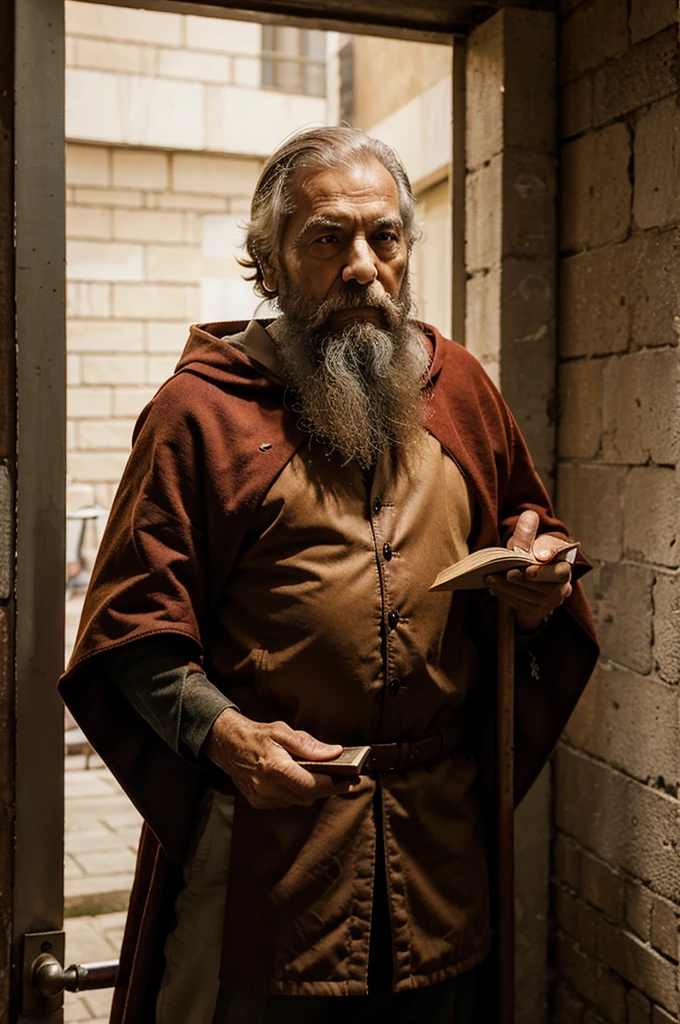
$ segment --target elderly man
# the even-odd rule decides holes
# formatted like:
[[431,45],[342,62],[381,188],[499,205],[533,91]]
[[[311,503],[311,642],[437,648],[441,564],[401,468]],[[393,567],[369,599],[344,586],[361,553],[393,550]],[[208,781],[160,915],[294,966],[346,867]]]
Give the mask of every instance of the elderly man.
[[[267,162],[254,194],[245,261],[261,294],[276,299],[281,315],[276,320],[194,326],[176,372],[142,414],[86,600],[79,640],[61,689],[68,704],[146,819],[111,1019],[166,1024],[376,1021],[472,1021],[476,975],[491,946],[485,818],[487,738],[493,717],[493,621],[497,599],[514,607],[517,621],[517,796],[521,798],[547,757],[592,669],[597,651],[587,606],[569,565],[552,559],[566,542],[510,413],[474,358],[413,317],[407,265],[415,238],[414,201],[406,174],[394,151],[355,129],[309,129],[288,140]],[[438,571],[475,549],[500,543],[535,551],[540,564],[488,580],[488,590],[469,597],[428,591]],[[335,759],[345,745],[372,746],[363,774],[350,782],[308,770],[298,761]]]

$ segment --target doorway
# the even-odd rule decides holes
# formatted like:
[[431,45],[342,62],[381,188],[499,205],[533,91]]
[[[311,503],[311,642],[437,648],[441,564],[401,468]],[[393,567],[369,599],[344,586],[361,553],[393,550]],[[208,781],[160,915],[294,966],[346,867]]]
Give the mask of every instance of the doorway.
[[[222,9],[206,44],[205,18],[216,10],[189,4],[158,4],[158,10],[71,3],[64,31],[62,0],[16,0],[16,75],[11,92],[17,96],[15,199],[17,239],[16,263],[5,249],[6,295],[16,282],[17,364],[5,349],[5,379],[18,378],[16,419],[9,401],[3,437],[8,502],[17,488],[16,576],[0,594],[9,630],[4,654],[16,656],[16,714],[7,719],[7,779],[16,781],[5,807],[16,806],[16,857],[6,859],[7,891],[13,886],[14,904],[5,917],[13,938],[12,1020],[20,1010],[23,935],[53,933],[57,951],[63,906],[84,944],[65,960],[100,959],[115,944],[132,856],[136,826],[114,785],[85,746],[67,756],[67,786],[74,809],[72,837],[80,832],[78,853],[67,835],[65,905],[62,878],[63,710],[52,689],[63,662],[65,609],[70,638],[101,526],[124,460],[131,423],[150,392],[171,370],[182,342],[178,329],[193,319],[206,319],[246,300],[236,275],[222,273],[225,259],[234,260],[234,226],[243,216],[257,163],[283,136],[280,119],[266,148],[236,153],[234,140],[211,149],[173,140],[134,136],[140,125],[118,125],[118,138],[98,138],[91,122],[106,122],[85,83],[90,74],[106,87],[112,74],[163,79],[179,104],[182,82],[194,96],[201,85],[210,96],[216,129],[219,85],[284,97],[286,109],[320,101],[323,35],[326,85],[336,75],[333,115],[376,131],[378,124],[396,146],[418,119],[418,95],[401,95],[378,111],[366,108],[372,75],[356,78],[365,58],[380,62],[376,46],[384,45],[397,61],[404,47],[426,46],[441,56],[426,89],[435,90],[450,130],[452,24],[448,19],[437,32],[437,12],[414,27],[411,14],[396,5],[377,29],[385,36],[368,36],[367,23],[378,16],[356,8],[357,24],[316,12],[301,20],[274,10],[263,25],[239,11],[239,21],[225,20]],[[427,223],[422,225],[437,246],[441,287],[420,288],[421,310],[447,330],[456,313],[442,299],[451,278],[451,133],[440,135],[433,165],[421,162],[413,176]],[[259,43],[260,52],[220,52],[214,40],[228,27]],[[69,1000],[78,1019],[100,1019],[107,1005],[104,996]],[[65,70],[83,104],[66,119],[58,88]],[[68,346],[60,333],[64,318],[63,237],[68,240]],[[133,27],[133,38],[107,37],[106,26],[117,15]],[[198,246],[202,274],[196,282],[180,284]],[[157,31],[153,17],[183,28],[180,38],[163,28],[153,44],[143,34]],[[208,183],[225,172],[240,180],[234,194]],[[67,457],[76,468],[64,510],[63,485]],[[113,860],[108,838],[119,830],[124,840]],[[99,815],[96,828],[86,819],[110,800],[111,815]],[[168,315],[168,301],[180,291],[185,304]],[[291,129],[309,121],[307,106],[291,120]],[[69,33],[68,20],[78,7],[82,27]],[[152,48],[159,74],[143,73]],[[202,79],[193,79],[191,57],[200,57]],[[46,1020],[60,1020],[60,1009],[54,1005],[43,1013]],[[129,310],[144,301],[148,313],[138,318]],[[18,432],[18,473],[11,456]],[[232,80],[218,80],[225,62]],[[67,138],[66,181],[61,152]],[[69,412],[63,407],[68,384]],[[65,233],[63,195],[68,213]]]
[[[99,538],[128,454],[135,419],[176,365],[186,340],[188,323],[266,316],[237,262],[250,198],[266,156],[288,135],[305,124],[348,122],[398,147],[418,198],[417,217],[424,238],[414,254],[413,286],[419,316],[451,334],[451,144],[452,50],[450,41],[443,44],[126,8],[68,0],[66,28],[67,544],[66,658],[72,644]],[[140,817],[76,728],[67,729],[65,785],[65,922],[67,963],[116,959],[134,867]],[[111,993],[106,990],[65,995],[65,1023],[105,1018]],[[410,75],[394,74],[406,66]]]

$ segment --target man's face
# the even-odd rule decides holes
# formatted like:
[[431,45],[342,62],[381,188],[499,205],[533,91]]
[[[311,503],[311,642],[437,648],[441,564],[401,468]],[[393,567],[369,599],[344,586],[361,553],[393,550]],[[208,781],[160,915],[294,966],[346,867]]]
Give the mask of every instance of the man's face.
[[278,291],[278,303],[283,315],[277,320],[276,341],[287,381],[294,395],[299,427],[343,456],[369,468],[381,454],[410,451],[422,440],[423,382],[427,367],[427,355],[420,331],[410,318],[411,301],[407,270],[408,255],[395,180],[382,164],[371,157],[358,160],[354,166],[320,170],[300,169],[295,184],[296,210],[289,216],[274,270],[264,280],[269,289]]
[[[302,168],[297,171],[294,192],[296,208],[287,221],[279,254],[280,268],[267,268],[264,281],[268,289],[280,291],[281,305],[285,309],[286,292],[305,295],[309,303],[319,305],[355,288],[360,292],[370,284],[394,300],[398,299],[408,264],[408,253],[400,211],[397,184],[389,172],[377,159],[366,157],[350,167],[342,166],[312,170]],[[368,321],[384,327],[383,317],[379,309],[369,305],[335,310],[329,317],[328,326],[336,331],[351,321]]]

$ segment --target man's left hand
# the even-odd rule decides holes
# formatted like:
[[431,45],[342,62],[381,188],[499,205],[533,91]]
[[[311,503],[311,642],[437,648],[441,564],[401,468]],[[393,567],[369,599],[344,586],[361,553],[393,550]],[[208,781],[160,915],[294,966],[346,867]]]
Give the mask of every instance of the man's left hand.
[[524,632],[533,632],[541,626],[547,617],[569,597],[572,591],[571,578],[572,574],[571,565],[565,561],[554,562],[553,558],[558,551],[568,545],[567,541],[548,534],[537,535],[539,517],[534,511],[525,511],[520,515],[513,534],[506,545],[510,549],[520,548],[525,551],[531,551],[541,564],[509,571],[505,576],[493,575],[486,578],[490,593],[515,609],[517,627]]

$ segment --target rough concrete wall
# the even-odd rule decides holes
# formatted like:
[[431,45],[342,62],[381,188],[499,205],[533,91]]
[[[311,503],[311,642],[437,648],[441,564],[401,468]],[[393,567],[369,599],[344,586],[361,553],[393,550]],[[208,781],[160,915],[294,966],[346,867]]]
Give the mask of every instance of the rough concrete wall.
[[563,0],[560,32],[561,126],[561,239],[559,353],[558,499],[560,510],[597,566],[586,581],[603,645],[603,659],[566,733],[555,760],[554,908],[556,924],[556,1019],[563,1024],[666,1024],[678,1020],[678,905],[680,901],[679,821],[678,817],[680,610],[677,480],[678,406],[677,381],[680,322],[680,115],[678,100],[680,50],[675,0]]

